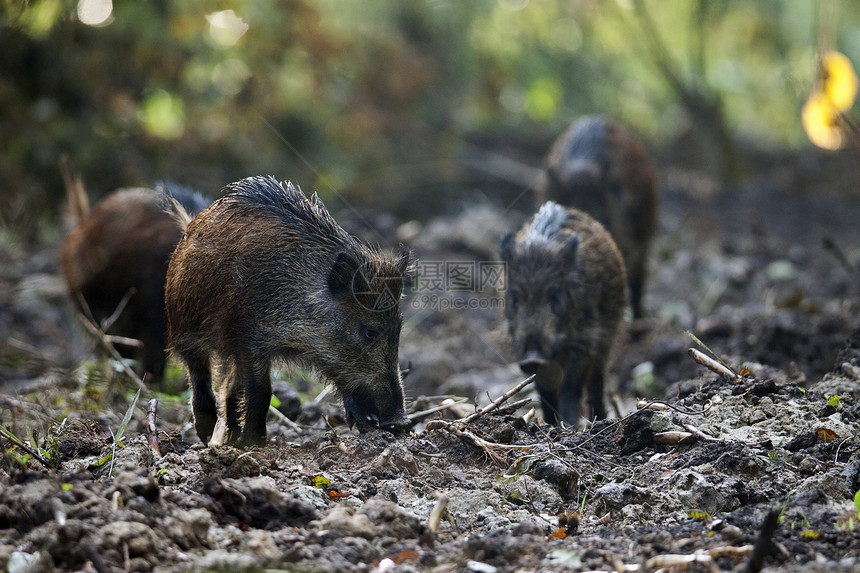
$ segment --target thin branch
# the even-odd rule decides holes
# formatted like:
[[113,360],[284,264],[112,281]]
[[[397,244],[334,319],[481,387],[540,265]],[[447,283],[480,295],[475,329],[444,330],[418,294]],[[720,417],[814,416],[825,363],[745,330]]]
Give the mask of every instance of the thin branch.
[[457,405],[462,404],[468,401],[465,397],[460,399],[441,404],[431,408],[413,413],[408,415],[409,420],[414,423],[434,413],[445,410]]
[[[136,288],[132,287],[131,286],[125,294],[115,309],[113,313],[102,321],[101,322],[100,327],[103,332],[108,330],[117,320],[127,305],[130,299],[136,292]],[[79,296],[81,296],[79,292]]]
[[285,415],[270,404],[269,407],[269,412],[277,418],[280,422],[294,430],[298,432],[302,432],[302,428],[295,422],[290,419]]
[[124,371],[138,386],[144,395],[148,395],[149,391],[144,383],[141,379],[128,365],[116,349],[105,337],[104,333],[88,318],[84,314],[79,312],[77,318],[90,333],[100,342],[102,346],[109,354],[113,358],[121,364]]
[[691,348],[687,350],[689,355],[694,361],[708,369],[720,375],[724,375],[737,381],[741,381],[742,377],[732,369],[714,359],[695,349]]
[[464,424],[468,424],[498,408],[502,404],[520,391],[526,386],[534,381],[536,375],[533,374],[521,382],[504,394],[483,408],[479,411],[473,413],[457,421]]
[[157,436],[156,421],[158,400],[156,399],[151,399],[148,404],[147,413],[145,424],[145,429],[149,445],[158,458],[161,456]]

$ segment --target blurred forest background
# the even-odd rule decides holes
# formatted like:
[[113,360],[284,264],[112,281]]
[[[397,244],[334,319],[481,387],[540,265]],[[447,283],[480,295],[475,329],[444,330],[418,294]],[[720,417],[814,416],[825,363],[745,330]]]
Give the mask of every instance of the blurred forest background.
[[[800,124],[800,108],[814,85],[818,50],[835,49],[860,62],[860,2],[709,0],[232,0],[220,1],[2,0],[0,8],[0,223],[20,239],[39,240],[54,232],[65,202],[58,157],[68,153],[81,171],[92,200],[116,188],[169,179],[215,196],[223,184],[249,175],[270,174],[318,191],[328,201],[381,206],[404,217],[426,219],[474,193],[509,203],[521,194],[551,141],[572,120],[585,113],[603,113],[626,122],[641,133],[661,167],[685,161],[723,186],[742,185],[762,166],[762,150],[776,150],[775,161],[797,165],[799,157],[851,159],[850,152],[813,151]],[[856,179],[842,180],[846,193],[857,193]]]

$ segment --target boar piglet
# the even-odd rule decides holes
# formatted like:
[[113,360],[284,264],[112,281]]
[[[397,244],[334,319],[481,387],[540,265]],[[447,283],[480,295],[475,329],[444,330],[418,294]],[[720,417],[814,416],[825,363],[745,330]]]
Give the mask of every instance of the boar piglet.
[[626,278],[622,258],[612,238],[599,223],[581,211],[566,208],[548,201],[516,234],[508,233],[501,241],[501,256],[507,267],[507,284],[505,310],[513,350],[524,373],[536,375],[535,383],[540,396],[545,420],[555,424],[562,421],[575,425],[579,418],[583,388],[588,391],[589,417],[603,418],[606,414],[603,400],[604,380],[607,360],[615,340],[626,303]]
[[[168,333],[171,349],[186,365],[193,393],[192,402],[196,431],[202,441],[217,445],[224,438],[213,431],[218,421],[226,425],[228,442],[257,445],[266,441],[266,417],[271,397],[270,366],[275,358],[314,368],[333,384],[343,400],[348,423],[363,431],[379,428],[394,430],[408,425],[398,358],[401,318],[399,304],[409,265],[409,253],[385,254],[359,241],[337,225],[316,195],[309,199],[291,183],[283,185],[271,177],[251,177],[226,186],[226,194],[190,222],[170,261],[166,291]],[[220,373],[220,396],[217,402],[212,388],[214,364]]]
[[642,301],[649,248],[657,227],[657,191],[654,171],[643,146],[628,128],[600,116],[587,116],[572,124],[553,144],[544,161],[544,167],[536,185],[536,197],[538,206],[549,200],[587,212],[609,230],[623,256],[629,281],[630,297],[634,318],[643,317]]
[[[142,342],[143,347],[139,354],[133,347],[118,346],[119,351],[126,357],[140,357],[140,375],[149,374],[148,381],[156,385],[161,382],[166,362],[166,323],[164,307],[164,287],[169,259],[183,232],[183,227],[165,209],[170,195],[189,212],[196,213],[209,204],[208,200],[191,189],[168,183],[160,183],[155,189],[141,188],[121,189],[110,194],[85,213],[66,239],[61,255],[61,268],[74,304],[82,311],[81,296],[97,322],[101,323],[119,311],[114,322],[107,329],[107,333],[136,339]],[[124,308],[119,308],[124,298],[127,302]]]

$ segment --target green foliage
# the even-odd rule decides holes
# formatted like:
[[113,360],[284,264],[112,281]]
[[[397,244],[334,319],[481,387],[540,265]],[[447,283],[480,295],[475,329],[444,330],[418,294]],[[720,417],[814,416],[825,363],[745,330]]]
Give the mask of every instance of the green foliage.
[[841,403],[840,398],[838,395],[832,395],[828,397],[826,404],[830,406],[832,406],[836,408],[840,408],[841,407]]
[[857,515],[859,520],[860,518],[860,490],[859,490],[855,493],[854,498],[854,504],[857,511]]
[[[87,26],[76,12],[80,2],[68,0],[5,1],[0,4],[0,99],[5,113],[0,116],[0,176],[8,183],[0,200],[0,216],[18,231],[37,235],[38,216],[61,210],[63,188],[56,165],[60,153],[67,152],[77,161],[93,197],[120,186],[147,185],[162,177],[193,185],[213,196],[227,182],[249,174],[269,173],[321,191],[323,198],[382,203],[424,217],[431,190],[443,189],[462,141],[501,140],[540,150],[574,117],[599,111],[620,118],[656,141],[678,136],[678,129],[696,119],[649,47],[658,38],[669,68],[690,93],[716,105],[733,131],[779,144],[807,145],[796,112],[815,74],[815,4],[725,2],[605,2],[457,0],[377,0],[369,4],[345,0],[236,1],[223,6],[201,1],[114,2],[111,17],[101,26]],[[860,17],[860,4],[842,2],[836,38],[847,57],[860,62],[860,42],[853,32]],[[655,30],[647,30],[636,6],[643,5]]]

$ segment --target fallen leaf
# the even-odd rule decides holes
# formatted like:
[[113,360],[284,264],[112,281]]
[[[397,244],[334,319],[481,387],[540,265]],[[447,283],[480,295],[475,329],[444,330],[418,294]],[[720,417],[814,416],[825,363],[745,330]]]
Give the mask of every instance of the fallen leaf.
[[834,431],[826,428],[817,428],[816,432],[818,439],[823,442],[830,442],[839,437]]

